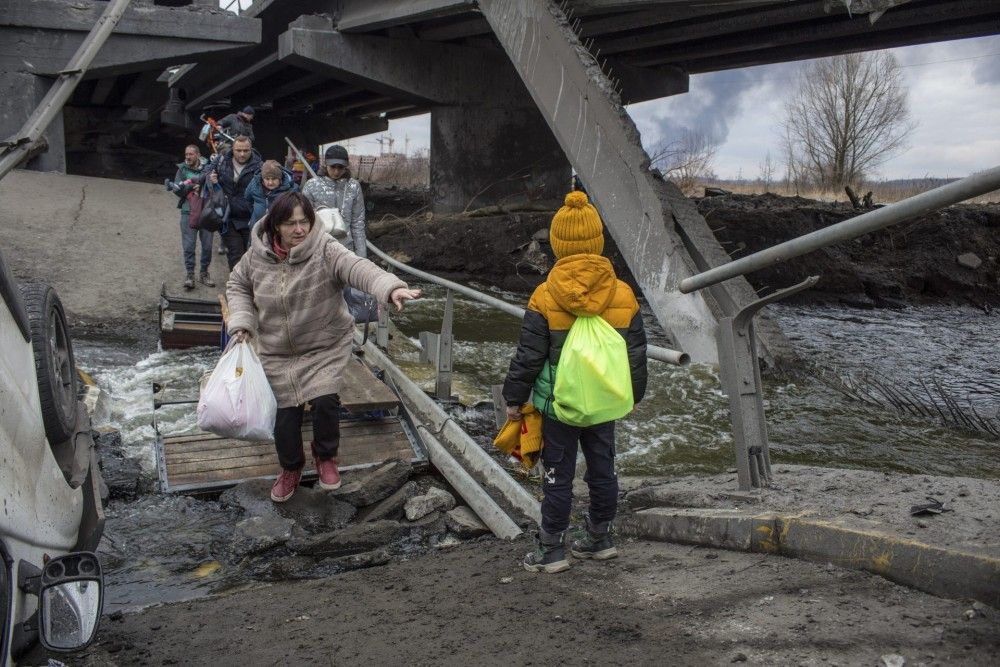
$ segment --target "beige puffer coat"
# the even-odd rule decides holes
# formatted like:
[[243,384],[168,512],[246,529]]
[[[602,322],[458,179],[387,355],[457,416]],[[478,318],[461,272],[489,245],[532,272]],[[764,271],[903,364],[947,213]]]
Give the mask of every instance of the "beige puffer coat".
[[291,250],[286,261],[280,261],[272,249],[271,239],[265,230],[266,217],[254,226],[251,236],[251,247],[231,272],[226,291],[229,308],[228,331],[248,330],[257,341],[259,356],[280,408],[300,405],[311,399],[340,391],[343,371],[351,355],[354,321],[341,294],[345,285],[373,294],[380,303],[387,303],[393,290],[408,287],[399,278],[351,252],[315,224],[303,243]]

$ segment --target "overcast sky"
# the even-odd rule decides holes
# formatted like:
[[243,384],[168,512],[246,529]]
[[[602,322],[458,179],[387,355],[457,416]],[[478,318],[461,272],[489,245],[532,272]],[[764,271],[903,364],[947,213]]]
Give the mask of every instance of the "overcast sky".
[[[1000,164],[1000,37],[988,37],[892,49],[903,68],[912,116],[918,123],[906,151],[885,164],[879,175],[886,178],[957,177]],[[783,102],[794,86],[799,63],[788,63],[692,76],[688,94],[634,105],[628,109],[642,135],[647,150],[682,129],[702,130],[717,138],[721,144],[714,162],[714,170],[722,178],[756,178],[760,163],[769,149],[779,159],[778,132]],[[410,152],[429,147],[429,116],[422,116],[390,122],[390,131],[396,139],[396,151],[402,151],[404,136],[410,136]],[[376,155],[379,149],[372,136],[351,141],[351,151]]]

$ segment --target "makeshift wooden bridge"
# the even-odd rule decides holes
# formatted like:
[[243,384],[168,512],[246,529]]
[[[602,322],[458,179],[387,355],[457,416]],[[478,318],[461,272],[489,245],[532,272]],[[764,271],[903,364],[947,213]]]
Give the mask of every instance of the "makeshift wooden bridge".
[[[395,392],[375,376],[364,363],[355,356],[345,370],[344,387],[340,394],[343,412],[340,427],[339,469],[343,470],[362,469],[396,458],[416,463],[424,462],[427,457]],[[156,450],[158,474],[161,491],[168,493],[192,493],[207,492],[230,486],[247,479],[275,477],[279,467],[274,443],[266,441],[255,442],[222,437],[203,432],[193,434],[158,436]],[[312,426],[308,411],[302,431],[306,464],[304,478],[315,478],[309,443],[312,439]],[[196,403],[192,400],[174,401],[157,401],[154,396],[154,406],[176,403]]]

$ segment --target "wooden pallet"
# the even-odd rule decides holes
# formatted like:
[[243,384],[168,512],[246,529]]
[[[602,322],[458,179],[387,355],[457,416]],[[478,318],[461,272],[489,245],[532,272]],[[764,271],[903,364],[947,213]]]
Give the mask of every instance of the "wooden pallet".
[[[274,443],[241,441],[205,433],[191,435],[164,437],[157,444],[157,460],[161,491],[169,493],[210,491],[234,485],[242,481],[255,478],[274,478],[279,469]],[[426,460],[412,439],[408,425],[399,417],[387,417],[382,419],[342,421],[341,426],[341,438],[338,460],[340,470],[360,469],[377,465],[389,459],[398,458],[413,462]],[[303,449],[307,464],[303,474],[306,479],[315,477],[309,443],[312,438],[312,426],[307,424],[303,429]]]

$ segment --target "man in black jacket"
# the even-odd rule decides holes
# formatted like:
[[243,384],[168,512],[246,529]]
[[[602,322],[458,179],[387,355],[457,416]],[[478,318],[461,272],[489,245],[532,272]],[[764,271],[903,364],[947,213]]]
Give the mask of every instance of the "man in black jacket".
[[229,214],[222,236],[227,252],[227,259],[230,270],[237,264],[250,245],[250,221],[253,207],[246,200],[245,193],[248,185],[260,171],[262,161],[259,155],[253,150],[251,140],[244,135],[235,138],[232,149],[212,162],[206,172],[208,182],[221,187],[229,203]]
[[[217,125],[229,136],[235,138],[239,136],[244,136],[253,141],[255,137],[252,125],[255,113],[251,106],[247,106],[241,111],[229,114],[221,119]],[[217,141],[226,139],[224,137],[218,136]]]

